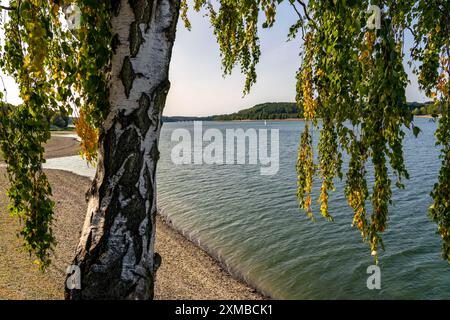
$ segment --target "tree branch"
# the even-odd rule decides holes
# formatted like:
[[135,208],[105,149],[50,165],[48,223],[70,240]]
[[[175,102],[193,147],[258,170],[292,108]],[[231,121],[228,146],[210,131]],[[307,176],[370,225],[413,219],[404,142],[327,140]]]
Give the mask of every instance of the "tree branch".
[[310,17],[307,10],[307,7],[303,1],[299,0],[296,1],[303,7],[304,13],[306,17],[309,21],[313,21]]
[[11,10],[16,10],[16,8],[2,5],[0,5],[0,9],[4,10],[13,11]]
[[299,18],[299,20],[303,21],[303,18],[301,14],[295,5],[294,2],[290,2],[291,5],[298,16]]
[[407,28],[411,33],[415,38],[416,36],[416,35],[412,28],[409,26]]

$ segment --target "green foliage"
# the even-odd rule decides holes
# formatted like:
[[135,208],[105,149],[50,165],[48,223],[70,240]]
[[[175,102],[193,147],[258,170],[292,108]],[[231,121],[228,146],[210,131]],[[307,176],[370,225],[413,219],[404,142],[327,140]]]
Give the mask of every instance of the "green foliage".
[[[321,191],[319,199],[321,213],[327,220],[333,220],[328,208],[329,191],[334,190],[333,179],[342,177],[342,149],[350,155],[350,167],[346,175],[346,197],[354,212],[354,224],[360,231],[364,240],[370,244],[372,253],[376,258],[378,248],[382,243],[380,233],[385,230],[391,195],[391,180],[388,175],[388,161],[397,177],[397,185],[401,187],[401,179],[408,176],[403,164],[402,143],[404,135],[402,126],[410,127],[412,117],[406,105],[405,90],[407,80],[402,63],[401,43],[396,39],[400,38],[395,32],[398,28],[393,22],[397,17],[392,8],[383,16],[381,29],[376,31],[367,30],[364,25],[367,18],[362,8],[368,7],[369,3],[364,1],[357,1],[350,3],[343,1],[326,2],[322,1],[309,1],[307,9],[311,20],[306,24],[303,59],[298,78],[298,99],[304,106],[306,118],[317,127],[317,119],[322,119],[318,148],[318,157],[317,172],[322,181]],[[369,157],[375,174],[375,183],[369,192],[366,175]],[[308,169],[297,165],[299,177],[299,190],[312,183],[303,179],[300,171]],[[373,211],[369,220],[366,215],[366,201],[372,201]],[[311,149],[310,145],[301,144],[299,154]],[[301,206],[306,201],[302,193],[298,193]],[[346,121],[350,121],[351,126],[345,126]],[[307,210],[309,217],[311,208]]]
[[50,263],[49,252],[56,243],[51,229],[53,202],[50,198],[51,194],[51,188],[45,175],[42,171],[41,165],[43,158],[44,149],[41,144],[49,138],[49,124],[44,116],[37,117],[30,112],[29,106],[25,105],[14,107],[1,103],[0,133],[1,149],[3,157],[7,163],[7,170],[11,184],[8,190],[10,201],[9,208],[11,215],[19,217],[23,223],[23,227],[20,233],[24,240],[24,247],[30,253],[35,252],[37,259],[35,263],[43,270]]
[[20,234],[24,240],[24,247],[31,253],[35,253],[37,258],[36,262],[42,270],[50,263],[49,252],[55,243],[51,228],[53,203],[50,198],[51,190],[41,165],[44,161],[44,150],[43,145],[50,136],[47,118],[50,117],[49,106],[55,106],[55,99],[49,94],[57,83],[46,72],[46,68],[53,68],[53,59],[58,53],[53,39],[54,31],[51,21],[52,15],[50,4],[39,1],[10,1],[10,6],[15,9],[8,12],[10,20],[4,25],[5,39],[4,51],[1,58],[3,70],[13,76],[19,85],[20,95],[25,103],[15,107],[3,105],[2,110],[0,145],[7,165],[7,170],[11,183],[8,193],[10,200],[9,208],[12,215],[19,216],[24,225]]
[[[35,253],[39,267],[43,269],[50,263],[49,254],[55,243],[51,227],[53,204],[50,198],[51,190],[42,168],[44,150],[43,145],[50,137],[50,121],[56,121],[61,125],[72,112],[73,106],[86,114],[87,123],[94,129],[100,126],[108,111],[107,71],[111,54],[111,36],[110,25],[111,5],[109,1],[100,2],[89,0],[70,1],[34,0],[10,0],[7,21],[1,26],[5,33],[5,42],[0,59],[0,67],[18,83],[23,104],[19,106],[2,106],[0,144],[6,163],[11,185],[8,191],[10,202],[10,212],[21,219],[23,227],[20,233],[24,240],[24,247],[31,253]],[[82,11],[81,29],[70,31],[62,25],[60,19],[64,8],[75,1]]]
[[442,255],[450,264],[450,137],[450,13],[450,3],[446,1],[428,1],[420,0],[414,10],[417,21],[414,27],[414,34],[416,41],[416,46],[412,51],[413,57],[421,63],[417,71],[421,88],[427,92],[428,96],[434,99],[434,111],[441,114],[436,135],[437,143],[441,148],[441,154],[442,164],[438,179],[431,194],[433,202],[429,209],[429,217],[438,224],[438,233],[442,239]]

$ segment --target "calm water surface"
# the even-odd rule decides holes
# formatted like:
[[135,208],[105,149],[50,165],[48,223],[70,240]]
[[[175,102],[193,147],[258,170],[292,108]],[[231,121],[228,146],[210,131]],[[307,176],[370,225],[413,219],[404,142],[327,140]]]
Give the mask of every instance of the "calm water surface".
[[184,128],[193,131],[193,123],[165,123],[161,135],[160,149],[161,155],[158,171],[158,199],[160,208],[185,235],[195,241],[221,260],[227,268],[274,298],[293,299],[450,299],[450,265],[440,258],[440,240],[436,232],[436,225],[429,220],[426,213],[431,201],[429,194],[435,182],[440,163],[433,133],[437,125],[426,119],[416,119],[416,123],[423,131],[418,140],[408,133],[405,143],[406,164],[411,177],[404,190],[394,190],[394,205],[390,210],[389,228],[384,235],[386,250],[380,254],[382,290],[368,290],[366,286],[366,268],[373,263],[367,244],[362,244],[358,230],[351,228],[352,214],[343,195],[343,185],[337,181],[337,190],[331,196],[331,209],[336,221],[332,224],[319,218],[317,223],[309,222],[298,208],[295,194],[296,188],[295,166],[299,135],[304,127],[304,122],[268,122],[266,127],[263,122],[203,122],[204,129],[217,128],[223,132],[228,128],[280,129],[280,170],[275,176],[262,176],[257,165],[174,165],[169,154],[176,142],[170,142],[173,129]]

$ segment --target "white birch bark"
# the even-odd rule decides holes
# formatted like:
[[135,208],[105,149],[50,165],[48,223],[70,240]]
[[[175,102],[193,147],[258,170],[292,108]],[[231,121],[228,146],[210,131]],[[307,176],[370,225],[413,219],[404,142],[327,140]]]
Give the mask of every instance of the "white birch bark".
[[115,37],[114,54],[112,60],[109,101],[111,105],[111,110],[100,133],[99,154],[97,173],[91,188],[87,193],[88,209],[76,255],[73,264],[78,265],[81,271],[81,290],[66,290],[66,299],[153,299],[155,273],[161,259],[154,252],[156,201],[156,166],[159,156],[158,143],[161,126],[161,119],[167,93],[169,89],[168,73],[179,10],[179,0],[116,0],[112,24]]

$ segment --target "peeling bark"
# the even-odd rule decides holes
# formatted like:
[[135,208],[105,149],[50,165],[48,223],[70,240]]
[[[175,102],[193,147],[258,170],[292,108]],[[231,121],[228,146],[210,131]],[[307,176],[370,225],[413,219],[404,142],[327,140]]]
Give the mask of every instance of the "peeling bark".
[[100,133],[100,137],[97,172],[92,185],[87,194],[88,209],[81,237],[73,263],[79,266],[81,271],[81,290],[66,290],[66,299],[152,299],[154,292],[154,282],[156,270],[160,263],[160,257],[154,250],[156,202],[156,165],[159,157],[158,144],[161,126],[162,113],[169,88],[168,73],[180,4],[178,0],[116,0],[114,4],[114,16],[112,20],[114,36],[114,51],[112,63],[109,100],[111,105],[111,110]]

